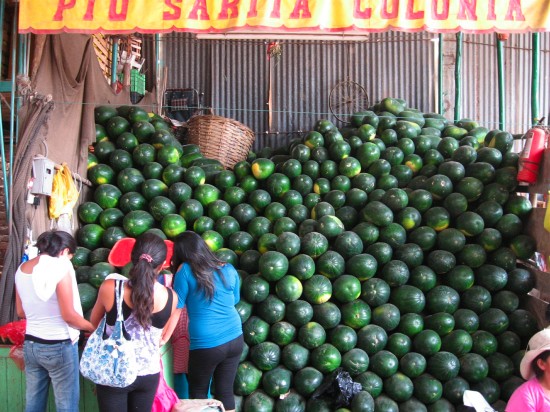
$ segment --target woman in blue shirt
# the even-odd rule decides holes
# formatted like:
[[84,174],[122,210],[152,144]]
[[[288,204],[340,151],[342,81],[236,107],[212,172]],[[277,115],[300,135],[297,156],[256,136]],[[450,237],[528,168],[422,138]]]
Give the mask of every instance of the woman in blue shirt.
[[[185,231],[174,242],[174,251],[170,267],[174,273],[174,289],[178,296],[178,310],[186,306],[188,311],[190,344],[188,374],[190,399],[207,399],[210,382],[214,381],[214,397],[222,402],[226,411],[235,410],[235,402],[233,392],[233,385],[243,346],[242,324],[235,305],[240,299],[240,283],[238,273],[232,265],[219,260],[211,251],[203,239],[195,232]],[[174,314],[173,318],[177,318],[180,314]],[[172,332],[167,328],[168,336]]]

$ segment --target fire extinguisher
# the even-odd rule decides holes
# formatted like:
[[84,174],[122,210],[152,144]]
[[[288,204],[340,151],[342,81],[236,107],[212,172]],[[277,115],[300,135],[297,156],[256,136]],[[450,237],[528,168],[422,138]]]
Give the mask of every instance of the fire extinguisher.
[[548,128],[542,125],[543,118],[541,119],[538,124],[530,129],[525,135],[525,145],[519,156],[517,181],[521,183],[534,184],[537,180],[540,165],[545,148],[548,135]]

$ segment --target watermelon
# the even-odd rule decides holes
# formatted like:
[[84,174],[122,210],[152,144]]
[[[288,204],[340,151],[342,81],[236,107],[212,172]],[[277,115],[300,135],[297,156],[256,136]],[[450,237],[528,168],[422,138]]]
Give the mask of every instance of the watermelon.
[[[186,230],[196,231],[221,260],[233,263],[241,276],[240,302],[235,306],[243,324],[245,344],[234,389],[243,410],[336,410],[334,403],[313,396],[327,376],[340,367],[364,388],[347,407],[351,410],[452,410],[466,389],[478,390],[498,407],[510,395],[523,345],[537,328],[535,318],[519,304],[534,285],[534,276],[515,261],[529,259],[535,250],[534,240],[522,231],[531,206],[527,198],[516,194],[517,154],[510,153],[510,134],[500,130],[489,131],[470,119],[459,119],[454,125],[437,113],[421,113],[399,98],[384,98],[372,107],[350,115],[351,124],[338,129],[329,119],[319,119],[310,130],[277,148],[263,147],[227,171],[219,161],[203,155],[198,144],[181,145],[162,120],[132,106],[97,108],[95,155],[90,155],[88,176],[94,185],[93,195],[77,212],[82,227],[76,232],[79,249],[73,260],[79,283],[100,285],[105,273],[102,260],[120,238],[151,232],[171,239]],[[478,369],[471,367],[479,355],[487,362]]]

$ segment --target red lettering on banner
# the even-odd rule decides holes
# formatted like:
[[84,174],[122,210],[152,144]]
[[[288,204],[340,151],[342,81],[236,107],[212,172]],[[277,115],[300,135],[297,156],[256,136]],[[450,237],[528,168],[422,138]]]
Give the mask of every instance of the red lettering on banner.
[[122,3],[120,12],[117,12],[117,8],[118,2],[117,0],[111,0],[110,2],[109,15],[109,20],[112,21],[122,21],[126,20],[127,16],[129,1],[130,0],[122,0]]
[[247,17],[250,18],[257,17],[258,13],[257,12],[257,0],[251,0],[251,2],[249,10],[247,14]]
[[87,7],[86,12],[83,18],[84,21],[92,21],[94,16],[94,12],[95,0],[89,0],[88,3]]
[[[521,7],[520,0],[510,0],[510,1],[507,13],[506,12],[505,20],[516,21],[525,21],[525,17],[522,12]],[[514,15],[515,13],[515,17],[514,19]]]
[[[194,5],[190,13],[189,14],[189,19],[198,20],[210,20],[209,14],[208,13],[206,4],[206,0],[196,0]],[[199,11],[200,13],[200,19],[199,16]]]
[[[399,0],[383,0],[382,8],[381,13],[381,17],[385,19],[392,19],[397,17],[398,16],[399,8]],[[388,9],[388,1],[392,1],[391,13]]]
[[230,19],[229,14],[231,14],[231,18],[237,18],[238,16],[238,8],[239,0],[232,0],[234,1],[227,0],[223,0],[222,3],[221,10],[218,16],[218,19],[222,20],[223,19]]
[[274,3],[273,8],[270,15],[270,18],[280,18],[281,0],[275,0]]
[[449,1],[451,0],[443,0],[442,3],[442,9],[440,13],[438,10],[438,0],[432,0],[432,16],[434,20],[447,20],[449,15]]
[[53,20],[55,21],[59,21],[63,20],[63,11],[67,9],[73,8],[75,6],[76,0],[70,0],[66,3],[65,4],[64,0],[59,0],[58,7],[56,12],[54,15]]
[[489,0],[488,7],[487,20],[496,20],[495,5],[496,0]]
[[290,14],[289,18],[294,19],[307,18],[311,18],[311,13],[309,9],[309,4],[308,0],[297,0],[296,3],[295,7],[291,14]]
[[363,10],[361,10],[361,0],[355,0],[354,15],[355,18],[368,19],[372,18],[372,8],[368,7]]
[[173,11],[164,11],[163,14],[163,20],[179,20],[181,16],[181,7],[180,7],[173,3],[177,3],[181,4],[183,0],[165,0],[165,5],[171,9]]
[[465,20],[472,20],[477,21],[477,16],[475,11],[477,2],[477,0],[460,0],[459,4],[459,8],[458,19]]
[[420,19],[424,18],[424,12],[423,10],[415,11],[414,12],[415,0],[408,0],[407,6],[406,17],[407,19],[411,20]]

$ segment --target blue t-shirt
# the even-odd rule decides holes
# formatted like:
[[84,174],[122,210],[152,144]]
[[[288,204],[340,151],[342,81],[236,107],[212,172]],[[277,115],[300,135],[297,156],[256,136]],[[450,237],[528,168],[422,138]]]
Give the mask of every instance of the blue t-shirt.
[[217,347],[234,339],[242,334],[242,326],[240,317],[234,305],[240,300],[240,282],[238,273],[232,265],[228,263],[218,270],[224,274],[225,285],[218,272],[214,272],[214,283],[215,291],[212,301],[208,300],[203,291],[198,289],[198,284],[189,264],[184,263],[174,276],[174,289],[178,296],[178,308],[187,307],[189,322],[190,350]]

